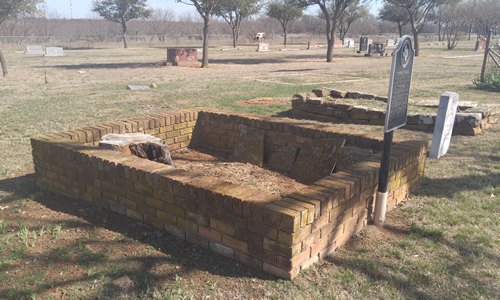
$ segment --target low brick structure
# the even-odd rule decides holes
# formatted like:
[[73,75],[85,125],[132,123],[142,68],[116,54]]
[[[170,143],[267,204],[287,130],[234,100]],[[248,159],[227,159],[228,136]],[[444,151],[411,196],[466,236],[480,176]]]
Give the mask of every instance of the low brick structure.
[[[313,95],[303,94],[295,95],[292,99],[292,113],[294,117],[299,118],[315,120],[323,122],[380,125],[384,125],[385,115],[385,110],[372,108],[354,104],[348,104],[348,99],[355,99],[372,100],[386,102],[386,98],[370,94],[358,92],[345,92],[337,90],[319,89],[312,90]],[[495,122],[497,117],[494,110],[487,108],[479,108],[475,107],[466,109],[457,113],[456,116],[453,131],[453,135],[476,135],[481,133]],[[428,132],[433,132],[436,118],[436,113],[432,114],[426,113],[409,113],[407,119],[407,125],[402,128],[407,129]],[[339,102],[335,101],[335,98],[343,98],[346,100]],[[331,97],[330,99],[324,97]]]
[[[292,278],[302,270],[334,251],[365,226],[371,214],[377,185],[382,133],[363,132],[363,126],[326,125],[313,122],[230,113],[198,111],[177,111],[107,123],[31,138],[37,188],[52,193],[78,199],[146,223],[234,260],[282,278]],[[228,152],[233,151],[241,124],[265,131],[265,156],[281,145],[293,142],[299,145],[310,139],[329,137],[346,138],[346,146],[370,149],[375,153],[367,159],[345,167],[341,171],[320,179],[306,188],[292,194],[277,196],[247,187],[226,182],[195,172],[189,172],[127,154],[97,147],[101,136],[110,133],[142,132],[161,138],[173,150],[200,144]],[[389,209],[405,200],[418,184],[423,174],[427,149],[427,141],[395,141],[391,159]]]
[[198,63],[197,50],[198,49],[192,48],[167,48],[167,64],[170,64],[174,66],[185,65],[190,65]]

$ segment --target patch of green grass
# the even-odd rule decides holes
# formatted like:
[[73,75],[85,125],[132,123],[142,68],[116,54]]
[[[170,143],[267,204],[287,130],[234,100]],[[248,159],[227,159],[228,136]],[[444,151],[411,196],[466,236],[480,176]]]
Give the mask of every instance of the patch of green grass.
[[5,234],[5,233],[7,229],[7,221],[5,220],[1,220],[0,223],[0,232],[2,235]]
[[418,226],[416,223],[412,223],[410,229],[410,233],[413,237],[418,238],[427,238],[437,242],[442,241],[444,237],[444,232],[441,230],[434,228],[426,228]]

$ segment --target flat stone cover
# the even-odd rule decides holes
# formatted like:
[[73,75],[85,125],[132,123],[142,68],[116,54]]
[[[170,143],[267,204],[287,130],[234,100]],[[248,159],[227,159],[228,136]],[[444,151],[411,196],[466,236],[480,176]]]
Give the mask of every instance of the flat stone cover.
[[262,168],[264,156],[264,138],[265,136],[262,130],[245,126],[240,126],[240,135],[237,141],[233,152],[230,157],[230,160],[235,161],[253,164]]
[[143,85],[127,85],[127,89],[130,90],[149,90],[150,88],[149,86]]
[[348,146],[342,147],[339,151],[339,158],[336,166],[336,170],[340,171],[355,163],[365,160],[373,154],[372,150],[359,148],[357,147]]
[[306,141],[303,146],[300,147],[298,156],[292,168],[291,177],[303,183],[309,184],[331,174],[337,162],[339,149],[345,144],[345,139],[339,138],[327,138],[323,139],[311,139]]
[[170,165],[174,165],[167,146],[163,144],[161,139],[153,136],[141,133],[126,133],[124,134],[107,134],[102,137],[99,144],[99,148],[109,149],[134,155],[143,158]]
[[290,172],[297,157],[298,147],[294,145],[287,145],[282,147],[281,147],[275,152],[270,155],[268,162],[268,167],[273,170],[280,172],[286,173]]

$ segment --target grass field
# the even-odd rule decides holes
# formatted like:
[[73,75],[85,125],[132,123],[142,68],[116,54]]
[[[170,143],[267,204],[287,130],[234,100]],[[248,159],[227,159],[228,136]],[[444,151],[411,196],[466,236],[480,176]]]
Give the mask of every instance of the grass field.
[[[9,67],[9,76],[0,80],[0,256],[0,298],[156,298],[160,299],[209,298],[431,298],[500,298],[500,127],[498,123],[486,133],[475,137],[454,136],[449,153],[441,160],[428,160],[425,177],[421,187],[408,202],[389,213],[386,228],[369,226],[343,249],[299,275],[294,281],[283,281],[240,265],[178,240],[171,236],[107,212],[101,212],[81,204],[36,193],[29,141],[30,136],[160,111],[190,107],[217,108],[271,115],[290,109],[289,98],[296,92],[306,92],[317,87],[330,87],[387,95],[391,58],[363,58],[351,49],[336,49],[334,63],[324,63],[324,49],[314,50],[255,52],[253,47],[226,51],[215,48],[210,51],[211,66],[207,69],[188,67],[163,67],[160,62],[166,59],[165,49],[152,48],[71,50],[63,57],[31,57],[4,50]],[[461,43],[456,51],[448,51],[442,46],[422,44],[421,57],[416,58],[411,94],[413,100],[438,100],[441,93],[447,90],[458,92],[461,100],[500,106],[500,94],[475,90],[471,82],[479,73],[483,54],[474,52],[472,43]],[[261,97],[272,97],[285,100],[280,104],[269,106],[240,105],[242,101]],[[131,291],[125,293],[110,282],[124,275],[129,276],[135,284]],[[147,91],[126,91],[126,84],[154,84],[158,87]],[[395,135],[412,135],[416,133],[398,130]],[[431,135],[418,133],[425,139]]]

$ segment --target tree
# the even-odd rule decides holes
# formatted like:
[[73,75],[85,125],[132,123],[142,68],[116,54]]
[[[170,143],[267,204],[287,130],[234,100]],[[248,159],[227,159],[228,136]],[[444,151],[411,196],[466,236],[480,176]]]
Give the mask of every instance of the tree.
[[492,30],[498,26],[500,26],[500,1],[496,0],[480,0],[476,2],[476,6],[475,23],[476,33],[484,35],[482,36],[487,36],[490,30]]
[[454,49],[457,45],[463,34],[467,29],[468,22],[467,17],[468,11],[466,6],[462,4],[458,4],[455,3],[442,6],[442,12],[441,17],[443,25],[444,31],[444,37],[447,41],[447,49],[450,50]]
[[415,56],[419,56],[419,34],[423,27],[430,13],[437,7],[451,1],[445,0],[385,0],[385,3],[400,8],[405,11],[408,18],[409,23],[411,27],[414,40]]
[[208,42],[209,28],[211,24],[213,18],[218,8],[222,1],[223,0],[177,0],[178,2],[193,6],[194,6],[199,14],[203,21],[203,39],[202,62],[202,68],[208,67]]
[[160,42],[165,42],[165,37],[171,26],[171,24],[175,18],[174,12],[168,9],[157,8],[153,10],[149,19],[151,23],[150,25],[150,29],[157,37]]
[[288,26],[290,22],[299,18],[302,16],[304,8],[305,7],[292,0],[273,0],[273,2],[270,2],[267,7],[266,15],[277,20],[281,25],[284,37],[284,46],[288,45],[287,44],[287,40]]
[[217,7],[216,11],[216,15],[222,17],[226,23],[230,26],[232,33],[233,47],[236,47],[240,31],[241,22],[246,18],[257,13],[261,7],[260,0],[222,0],[221,4]]
[[327,47],[326,62],[333,62],[333,50],[335,39],[335,33],[340,22],[344,17],[346,10],[355,0],[299,0],[304,1],[309,5],[318,5],[321,11],[322,17],[325,21],[325,31],[327,39]]
[[146,7],[146,0],[94,0],[92,10],[97,13],[106,20],[117,23],[121,25],[123,39],[123,43],[125,50],[127,47],[127,23],[131,20],[135,19],[148,18],[151,14],[151,10]]
[[[32,14],[37,11],[39,3],[45,2],[42,0],[0,0],[0,26],[10,17],[15,17],[21,14]],[[8,74],[8,71],[5,59],[1,50],[0,51],[0,63],[2,68],[2,72],[4,77]]]
[[379,14],[379,19],[386,21],[392,22],[397,24],[399,36],[402,37],[403,35],[403,26],[405,26],[409,21],[408,16],[405,10],[400,7],[388,3],[384,3],[384,5],[380,11]]
[[344,14],[339,22],[339,35],[341,40],[344,40],[352,24],[356,21],[364,17],[369,14],[368,8],[359,0],[355,0],[348,6]]

